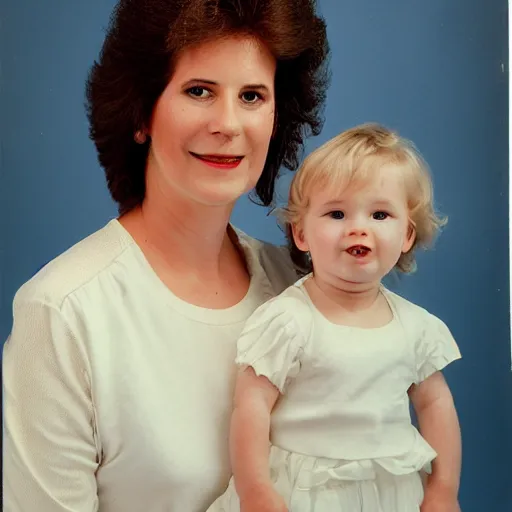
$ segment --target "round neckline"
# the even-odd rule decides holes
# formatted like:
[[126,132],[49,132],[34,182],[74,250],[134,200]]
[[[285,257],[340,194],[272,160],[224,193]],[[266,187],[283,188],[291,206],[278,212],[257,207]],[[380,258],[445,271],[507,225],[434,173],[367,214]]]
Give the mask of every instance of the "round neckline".
[[370,328],[335,323],[328,319],[316,306],[313,302],[304,284],[314,274],[310,273],[298,280],[295,284],[301,291],[304,295],[314,314],[324,322],[333,327],[345,330],[357,331],[363,333],[376,333],[388,329],[396,324],[398,319],[397,312],[387,293],[386,288],[381,284],[378,289],[386,301],[392,313],[392,317],[390,321],[383,325],[378,327],[368,327]]
[[235,237],[234,241],[242,250],[250,276],[249,287],[244,297],[237,303],[227,308],[215,309],[200,306],[187,302],[174,294],[170,288],[165,285],[148,261],[142,250],[135,240],[122,224],[117,219],[113,219],[111,223],[127,242],[132,249],[131,253],[135,258],[137,263],[141,268],[141,275],[151,281],[154,288],[165,302],[173,309],[180,314],[198,322],[213,325],[225,325],[234,324],[245,321],[253,313],[255,309],[263,300],[267,300],[273,296],[271,285],[265,272],[258,260],[253,253],[254,249],[251,245],[250,237],[230,224],[228,225]]

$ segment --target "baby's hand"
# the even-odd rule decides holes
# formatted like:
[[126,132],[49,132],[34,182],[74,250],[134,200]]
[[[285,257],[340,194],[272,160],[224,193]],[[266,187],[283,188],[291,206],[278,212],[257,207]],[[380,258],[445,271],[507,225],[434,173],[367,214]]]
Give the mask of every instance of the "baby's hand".
[[269,488],[269,489],[246,497],[245,499],[240,498],[240,512],[288,512],[288,509],[282,496],[277,493],[273,488]]
[[420,512],[461,512],[457,497],[454,494],[441,491],[434,486],[427,486],[423,502],[420,508]]

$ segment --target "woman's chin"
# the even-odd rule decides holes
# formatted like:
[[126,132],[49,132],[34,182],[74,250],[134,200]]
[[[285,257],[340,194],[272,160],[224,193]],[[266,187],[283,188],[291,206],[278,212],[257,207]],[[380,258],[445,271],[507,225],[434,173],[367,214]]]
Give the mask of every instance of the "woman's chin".
[[228,206],[232,207],[240,197],[251,191],[255,187],[246,182],[248,181],[234,180],[230,182],[218,182],[209,186],[202,186],[195,195],[202,204],[209,206]]

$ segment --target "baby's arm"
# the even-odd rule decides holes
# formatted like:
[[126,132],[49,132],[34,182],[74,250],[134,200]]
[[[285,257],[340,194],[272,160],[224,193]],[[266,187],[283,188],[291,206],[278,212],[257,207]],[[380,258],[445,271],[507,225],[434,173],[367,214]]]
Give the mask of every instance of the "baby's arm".
[[231,422],[230,447],[235,486],[240,499],[242,511],[256,510],[261,511],[283,512],[287,510],[283,499],[274,491],[269,472],[270,426],[270,415],[279,395],[278,389],[264,376],[257,376],[251,367],[239,371],[237,379],[234,403],[234,409]]
[[[438,371],[419,384],[412,387],[409,394],[417,415],[421,434],[434,449],[438,455],[434,461],[432,474],[428,480],[423,510],[431,510],[426,506],[429,501],[436,502],[432,510],[454,511],[459,510],[457,502],[461,468],[461,436],[459,423],[451,392],[441,372]],[[437,506],[439,502],[443,502],[442,507]]]

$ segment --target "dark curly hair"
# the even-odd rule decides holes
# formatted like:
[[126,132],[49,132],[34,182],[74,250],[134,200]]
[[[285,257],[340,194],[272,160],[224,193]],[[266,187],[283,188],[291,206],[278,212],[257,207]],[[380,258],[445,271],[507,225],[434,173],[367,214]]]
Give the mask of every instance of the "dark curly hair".
[[86,106],[90,127],[90,136],[96,145],[99,161],[105,172],[111,196],[118,204],[120,213],[124,213],[141,204],[145,195],[145,169],[150,141],[138,145],[134,140],[134,132],[148,127],[155,103],[170,81],[174,62],[185,48],[227,35],[242,34],[254,35],[265,43],[277,60],[275,83],[276,111],[276,126],[262,174],[254,190],[262,205],[272,204],[276,178],[282,165],[291,170],[297,169],[304,138],[319,133],[323,123],[321,115],[328,83],[327,60],[329,52],[325,23],[316,13],[316,0],[120,0],[114,9],[99,58],[91,67],[86,86]]

